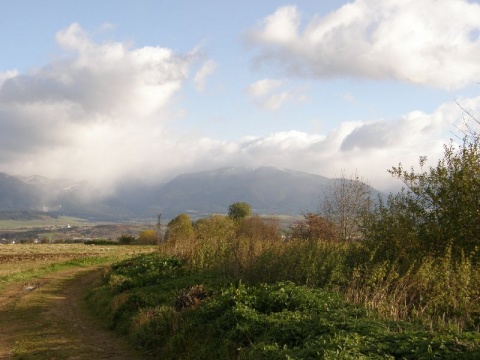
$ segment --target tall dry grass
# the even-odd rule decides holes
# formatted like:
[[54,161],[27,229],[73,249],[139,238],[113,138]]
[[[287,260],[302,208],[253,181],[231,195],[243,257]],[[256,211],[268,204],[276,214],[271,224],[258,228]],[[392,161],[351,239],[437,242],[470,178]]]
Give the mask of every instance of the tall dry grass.
[[388,261],[360,265],[353,270],[351,280],[345,290],[346,298],[354,302],[362,304],[384,316],[397,320],[408,319],[419,319],[427,323],[433,328],[451,327],[459,331],[466,329],[480,330],[480,264],[473,263],[470,258],[464,256],[459,259],[453,259],[449,250],[441,257],[428,257],[412,262],[406,270],[404,264],[393,263]]
[[242,223],[236,223],[225,217],[214,216],[195,225],[195,237],[183,240],[178,238],[174,244],[168,242],[161,245],[161,253],[180,257],[193,269],[211,271],[221,274],[227,279],[240,279],[245,282],[254,283],[261,282],[292,281],[297,284],[329,289],[340,293],[352,302],[364,305],[375,314],[395,320],[418,319],[434,328],[449,327],[457,331],[465,329],[480,329],[480,266],[464,255],[460,260],[452,258],[449,250],[441,257],[429,257],[402,264],[391,260],[378,261],[361,243],[343,242],[330,242],[319,239],[300,240],[294,239],[284,240],[280,235],[277,222],[256,217]]

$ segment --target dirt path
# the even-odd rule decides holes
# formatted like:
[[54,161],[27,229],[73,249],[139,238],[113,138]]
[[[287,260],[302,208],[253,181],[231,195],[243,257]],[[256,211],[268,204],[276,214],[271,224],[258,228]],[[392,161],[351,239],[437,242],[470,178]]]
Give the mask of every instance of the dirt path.
[[96,282],[103,270],[99,267],[92,269],[75,269],[54,273],[28,284],[12,284],[0,291],[0,359],[68,359],[75,360],[86,359],[91,360],[100,359],[131,360],[145,358],[141,354],[135,351],[120,337],[104,328],[100,321],[89,312],[84,301],[84,297],[89,288]]

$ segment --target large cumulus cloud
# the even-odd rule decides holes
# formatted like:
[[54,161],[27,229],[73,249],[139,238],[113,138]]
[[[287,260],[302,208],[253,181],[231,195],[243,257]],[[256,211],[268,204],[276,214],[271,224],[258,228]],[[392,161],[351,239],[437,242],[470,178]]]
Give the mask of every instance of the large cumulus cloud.
[[165,134],[164,120],[174,117],[169,106],[173,97],[180,89],[187,78],[194,54],[176,55],[172,50],[159,47],[130,48],[122,43],[96,44],[78,24],[74,24],[56,34],[56,40],[64,53],[42,67],[20,75],[12,70],[0,75],[0,163],[5,170],[16,172],[42,172],[55,176],[66,176],[101,179],[111,179],[129,172],[135,173],[145,166],[145,155],[160,150]]
[[459,88],[471,83],[477,82],[480,78],[480,41],[479,32],[480,4],[463,0],[446,1],[426,0],[357,0],[347,4],[325,16],[315,16],[303,26],[300,11],[294,6],[281,7],[274,13],[263,20],[258,26],[247,33],[248,41],[260,49],[257,62],[276,63],[286,74],[322,78],[329,78],[339,76],[361,77],[373,79],[390,79],[447,89]]

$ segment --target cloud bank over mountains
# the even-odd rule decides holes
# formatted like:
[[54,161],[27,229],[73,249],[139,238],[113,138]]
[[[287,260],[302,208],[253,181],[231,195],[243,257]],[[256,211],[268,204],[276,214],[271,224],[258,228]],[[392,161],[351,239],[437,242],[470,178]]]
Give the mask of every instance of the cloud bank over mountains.
[[[254,134],[231,141],[205,136],[185,135],[172,125],[177,121],[184,121],[190,111],[181,100],[185,87],[190,85],[202,94],[208,86],[208,79],[222,64],[199,55],[198,49],[182,54],[157,46],[140,47],[118,42],[97,43],[78,23],[56,33],[56,41],[62,52],[46,64],[23,74],[11,69],[0,74],[0,171],[23,175],[39,174],[51,177],[66,177],[90,181],[107,188],[127,179],[142,179],[157,183],[180,173],[212,169],[224,166],[259,166],[270,164],[331,177],[339,174],[342,169],[358,172],[380,190],[388,189],[393,183],[385,170],[401,162],[407,165],[415,164],[421,154],[434,159],[442,154],[442,145],[449,136],[449,131],[462,120],[462,112],[454,101],[442,104],[429,114],[415,109],[395,119],[377,119],[344,122],[332,131],[322,134],[294,130],[296,120],[292,118],[292,130],[276,132],[262,136]],[[357,0],[323,17],[316,16],[303,25],[299,9],[294,6],[281,7],[245,35],[258,51],[255,62],[278,65],[279,79],[260,78],[244,91],[260,108],[278,111],[285,101],[301,101],[302,94],[286,88],[291,78],[310,78],[320,82],[322,78],[349,77],[400,81],[444,89],[455,89],[480,80],[480,44],[479,33],[480,5],[463,1],[389,1]],[[464,108],[475,113],[480,105],[480,97],[459,99]],[[463,19],[461,23],[449,20],[451,13]]]
[[266,17],[256,29],[250,30],[247,34],[249,42],[261,50],[255,61],[262,63],[272,63],[279,66],[285,73],[294,76],[329,78],[340,76],[347,76],[382,80],[391,79],[410,83],[447,89],[459,88],[476,81],[480,78],[480,26],[478,22],[480,15],[480,4],[465,1],[405,0],[358,0],[347,4],[324,17],[315,16],[304,26],[300,11],[294,6],[281,7],[273,14]]

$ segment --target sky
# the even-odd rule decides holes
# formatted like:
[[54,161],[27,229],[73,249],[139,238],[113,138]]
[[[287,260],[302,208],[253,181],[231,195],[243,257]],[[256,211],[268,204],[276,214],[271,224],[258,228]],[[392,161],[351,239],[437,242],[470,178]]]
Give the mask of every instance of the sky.
[[466,111],[476,116],[480,110],[480,2],[461,0],[252,1],[190,0],[168,1],[85,0],[81,1],[45,0],[2,1],[0,16],[0,171],[16,175],[38,175],[85,180],[109,190],[129,180],[161,183],[183,173],[211,170],[228,166],[256,167],[269,165],[332,177],[356,172],[378,190],[389,191],[401,185],[386,171],[401,162],[406,167],[417,164],[419,156],[427,156],[433,166],[443,153],[443,144],[457,140],[457,129],[468,116]]

